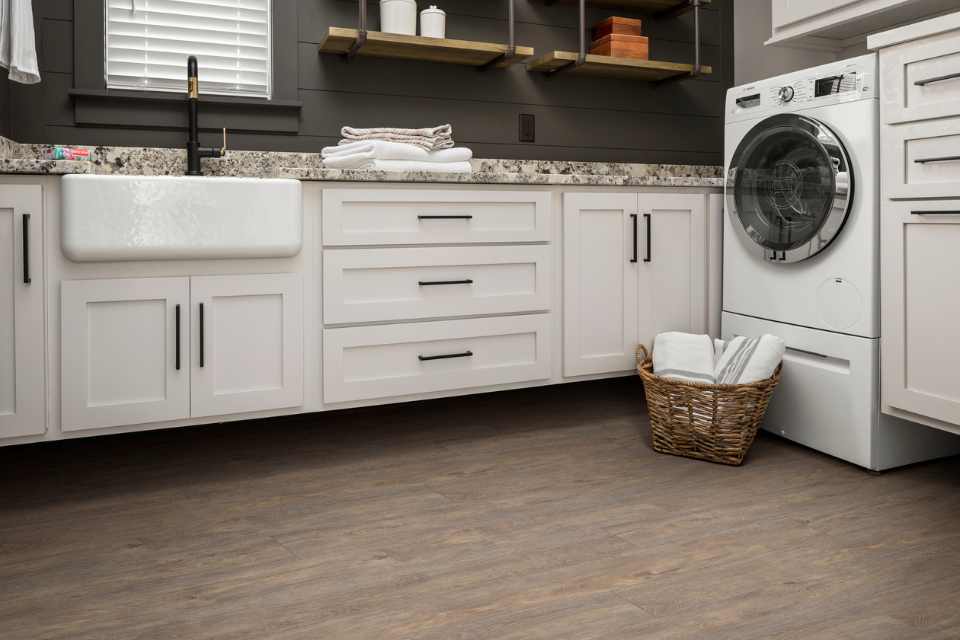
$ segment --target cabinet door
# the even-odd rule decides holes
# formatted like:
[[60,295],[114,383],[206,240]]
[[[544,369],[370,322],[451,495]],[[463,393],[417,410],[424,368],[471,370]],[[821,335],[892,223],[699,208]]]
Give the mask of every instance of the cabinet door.
[[41,228],[42,220],[42,191],[40,186],[11,186],[0,186],[0,438],[42,434],[45,430],[44,395],[44,346],[42,248]]
[[199,277],[191,278],[192,320],[192,371],[191,416],[200,417],[299,406],[303,401],[303,321],[302,280],[298,274],[270,274]]
[[626,371],[634,367],[637,338],[637,290],[638,278],[637,194],[564,193],[563,259],[564,265],[564,375],[571,376]]
[[641,253],[639,271],[638,340],[649,347],[656,334],[665,331],[680,331],[692,333],[708,333],[707,317],[708,288],[707,284],[708,262],[707,226],[705,197],[701,194],[641,194],[639,198]]
[[61,283],[61,369],[62,431],[70,431],[180,419],[189,415],[188,327],[187,322],[189,282],[186,277],[65,281]]
[[887,406],[955,425],[960,425],[960,375],[957,367],[960,360],[960,301],[954,274],[960,273],[960,201],[888,202],[884,205],[882,232],[882,331],[881,345],[883,402]]

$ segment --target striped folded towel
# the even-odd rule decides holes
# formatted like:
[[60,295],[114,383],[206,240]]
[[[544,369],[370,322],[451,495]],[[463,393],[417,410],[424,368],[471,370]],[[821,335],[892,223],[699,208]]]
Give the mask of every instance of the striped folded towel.
[[436,151],[454,147],[454,142],[452,136],[452,127],[449,123],[433,127],[416,129],[383,127],[379,128],[356,128],[345,125],[341,130],[341,134],[344,139],[340,144],[346,144],[353,141],[380,140],[416,145],[430,151]]
[[766,333],[757,339],[738,336],[727,342],[717,363],[715,371],[716,384],[746,384],[766,380],[772,376],[782,361],[785,350],[785,343],[781,338]]

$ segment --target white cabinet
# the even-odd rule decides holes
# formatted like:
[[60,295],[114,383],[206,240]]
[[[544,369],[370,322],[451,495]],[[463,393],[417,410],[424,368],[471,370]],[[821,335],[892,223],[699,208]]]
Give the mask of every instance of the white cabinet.
[[218,415],[302,405],[303,392],[302,335],[302,283],[299,275],[291,274],[63,281],[61,285],[61,362],[62,430],[72,431]]
[[564,194],[564,375],[569,376],[627,371],[634,367],[635,350],[639,341],[649,345],[656,333],[663,331],[685,331],[703,333],[708,331],[708,260],[709,254],[706,197],[702,194],[633,194],[591,192]]
[[890,202],[885,204],[882,234],[882,273],[884,298],[882,308],[882,387],[884,404],[894,409],[960,426],[960,375],[956,369],[960,358],[960,306],[954,274],[960,272],[960,201],[948,201]]
[[63,432],[179,419],[189,417],[189,350],[188,334],[189,278],[144,278],[139,279],[86,280],[61,282],[61,427]]
[[590,192],[564,194],[563,207],[564,376],[574,376],[627,370],[631,368],[638,339],[638,310],[637,305],[639,275],[638,194]]
[[957,9],[956,0],[771,0],[771,37],[768,43],[792,42],[801,45],[807,44],[821,49],[830,48],[838,51],[856,44],[866,38],[867,34],[897,26],[926,17]]
[[665,331],[682,331],[694,333],[708,332],[707,319],[708,291],[707,287],[708,259],[706,203],[703,194],[642,194],[639,200],[639,210],[644,224],[640,234],[644,241],[643,257],[638,270],[639,278],[638,318],[639,322],[638,341],[650,347],[656,334]]
[[43,434],[45,430],[44,394],[44,347],[42,226],[43,214],[42,188],[38,186],[0,185],[0,438]]
[[200,417],[299,406],[303,401],[303,297],[301,277],[295,274],[269,274],[196,277],[191,278],[193,344],[191,416]]

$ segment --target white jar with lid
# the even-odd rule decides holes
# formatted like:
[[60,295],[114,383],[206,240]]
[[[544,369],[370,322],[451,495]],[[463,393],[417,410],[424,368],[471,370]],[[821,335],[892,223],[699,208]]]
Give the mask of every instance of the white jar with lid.
[[416,35],[417,17],[417,7],[416,0],[380,0],[381,32],[407,35]]
[[432,4],[429,8],[420,12],[420,31],[422,36],[434,38],[445,38],[445,11]]

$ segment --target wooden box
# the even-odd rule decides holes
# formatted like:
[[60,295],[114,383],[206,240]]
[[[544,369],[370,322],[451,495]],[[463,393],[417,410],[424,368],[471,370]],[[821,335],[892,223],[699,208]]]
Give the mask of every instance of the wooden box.
[[592,36],[595,41],[609,35],[642,36],[642,20],[638,19],[613,16],[596,24],[592,29]]
[[590,49],[590,54],[617,57],[643,59],[649,59],[649,39],[644,36],[609,34],[593,42]]

